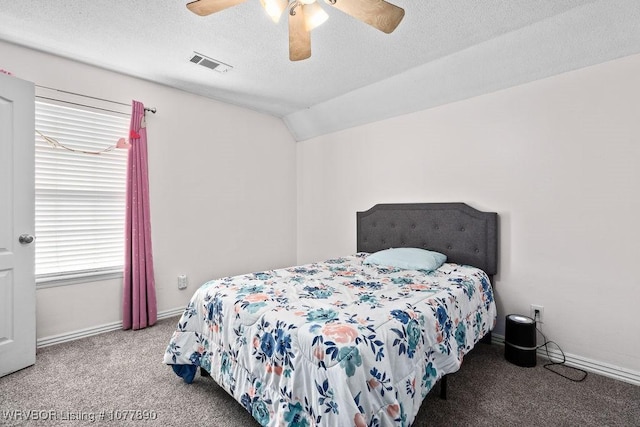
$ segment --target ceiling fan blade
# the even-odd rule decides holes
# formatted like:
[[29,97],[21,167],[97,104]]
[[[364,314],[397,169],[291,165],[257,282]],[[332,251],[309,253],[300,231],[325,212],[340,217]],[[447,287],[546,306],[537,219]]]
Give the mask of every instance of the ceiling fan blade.
[[307,59],[311,56],[311,47],[310,32],[306,29],[303,8],[299,6],[297,6],[289,12],[289,57],[291,61],[295,61]]
[[188,3],[186,6],[190,11],[200,16],[206,16],[210,14],[214,13],[238,4],[245,2],[247,0],[198,0]]
[[379,30],[388,34],[394,31],[403,18],[405,13],[404,9],[389,3],[383,0],[335,0],[335,3],[331,0],[327,0],[328,3],[345,13],[370,25]]

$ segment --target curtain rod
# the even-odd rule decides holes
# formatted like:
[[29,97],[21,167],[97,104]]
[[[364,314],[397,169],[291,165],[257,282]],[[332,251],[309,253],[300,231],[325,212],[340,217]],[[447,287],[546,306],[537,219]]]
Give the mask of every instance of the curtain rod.
[[119,111],[99,107],[91,106],[84,104],[74,102],[47,97],[36,95],[36,98],[41,99],[59,102],[64,104],[68,104],[77,106],[86,107],[96,110],[105,111],[125,116],[130,116],[130,114]]
[[[130,106],[130,103],[125,103],[102,98],[90,96],[78,93],[58,89],[40,85],[34,85],[37,87],[54,91],[68,94],[92,99],[111,103],[124,106]],[[55,101],[59,101],[74,105],[83,106],[116,113],[123,114],[123,113],[107,109],[90,106],[83,104],[60,100]],[[154,114],[158,111],[155,107],[151,108],[144,107],[144,111],[147,112],[148,111]],[[55,99],[45,97],[41,96],[36,96],[39,98],[53,100]]]

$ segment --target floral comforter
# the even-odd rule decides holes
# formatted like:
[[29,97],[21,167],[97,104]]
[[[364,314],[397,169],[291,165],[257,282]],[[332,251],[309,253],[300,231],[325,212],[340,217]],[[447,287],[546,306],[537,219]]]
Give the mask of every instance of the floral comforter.
[[434,272],[426,272],[363,265],[364,253],[313,264],[214,280],[206,283],[195,293],[180,320],[163,358],[187,382],[192,382],[198,366],[202,367],[263,426],[411,426],[425,396],[441,376],[458,370],[464,356],[484,334],[494,327],[496,312],[492,289],[485,272],[473,267],[447,263]]

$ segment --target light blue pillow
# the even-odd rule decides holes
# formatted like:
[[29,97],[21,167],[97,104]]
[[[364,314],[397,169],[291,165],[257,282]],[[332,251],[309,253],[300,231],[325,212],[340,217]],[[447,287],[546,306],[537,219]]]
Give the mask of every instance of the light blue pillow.
[[446,262],[447,258],[446,255],[437,252],[416,248],[391,248],[385,250],[379,251],[369,255],[364,259],[363,264],[372,265],[376,265],[406,269],[431,271],[436,269]]

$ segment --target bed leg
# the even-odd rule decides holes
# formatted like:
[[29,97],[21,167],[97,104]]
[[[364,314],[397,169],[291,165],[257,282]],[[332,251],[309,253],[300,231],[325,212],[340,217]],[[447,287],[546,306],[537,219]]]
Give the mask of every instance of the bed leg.
[[489,331],[480,339],[480,342],[486,344],[491,344],[492,333],[493,332]]
[[200,375],[203,377],[210,377],[210,373],[205,369],[202,367],[200,367]]
[[444,375],[440,380],[440,398],[444,400],[448,399],[447,398],[447,380],[448,376],[446,375]]

